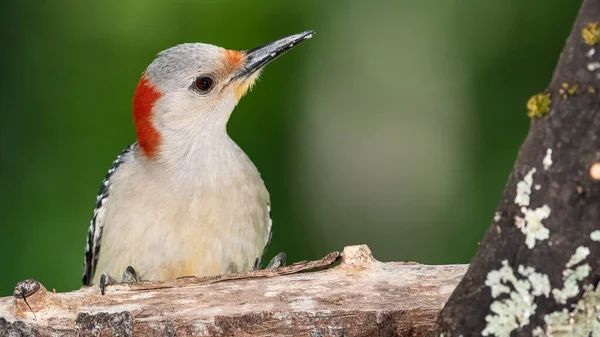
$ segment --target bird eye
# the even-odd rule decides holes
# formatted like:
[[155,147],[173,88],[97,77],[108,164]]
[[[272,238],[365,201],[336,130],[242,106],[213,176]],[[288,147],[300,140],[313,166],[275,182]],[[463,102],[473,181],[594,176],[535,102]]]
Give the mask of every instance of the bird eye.
[[197,78],[194,83],[194,86],[197,91],[203,94],[207,93],[212,89],[214,81],[212,77],[203,75]]

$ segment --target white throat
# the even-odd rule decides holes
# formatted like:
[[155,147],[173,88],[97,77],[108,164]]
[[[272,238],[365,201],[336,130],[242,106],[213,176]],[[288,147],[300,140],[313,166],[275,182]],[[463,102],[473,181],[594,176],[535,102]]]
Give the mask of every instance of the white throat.
[[154,109],[162,109],[155,119],[154,123],[161,136],[161,140],[157,155],[154,159],[157,169],[167,173],[166,175],[172,179],[174,184],[186,186],[207,185],[218,185],[245,174],[248,169],[255,171],[256,169],[250,160],[234,141],[227,134],[226,125],[237,101],[233,100],[224,100],[208,111],[202,111],[200,107],[192,106],[183,107],[181,101],[157,102]]

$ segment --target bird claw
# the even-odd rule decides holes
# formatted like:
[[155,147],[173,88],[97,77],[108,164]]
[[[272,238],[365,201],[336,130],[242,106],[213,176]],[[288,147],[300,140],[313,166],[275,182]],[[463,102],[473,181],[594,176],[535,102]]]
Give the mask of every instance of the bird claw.
[[[122,276],[122,281],[119,283],[133,283],[138,282],[138,277],[137,273],[133,267],[128,266],[125,270]],[[118,283],[107,273],[102,273],[100,277],[99,284],[101,295],[105,295],[106,286],[116,284]]]
[[255,260],[253,267],[253,269],[251,270],[255,271],[259,270],[260,258],[257,257]]
[[138,282],[138,277],[137,273],[133,267],[132,266],[128,266],[125,270],[122,276],[122,283],[133,283]]
[[281,252],[272,258],[265,269],[274,269],[285,266],[287,261],[287,257],[285,253]]
[[110,285],[115,283],[115,280],[107,273],[102,273],[100,277],[99,284],[101,295],[104,295],[106,286]]
[[[263,269],[274,269],[285,266],[286,265],[287,257],[285,253],[281,252],[274,257],[273,257],[266,267],[266,268]],[[253,268],[253,272],[254,271],[260,270],[260,258],[256,258]]]

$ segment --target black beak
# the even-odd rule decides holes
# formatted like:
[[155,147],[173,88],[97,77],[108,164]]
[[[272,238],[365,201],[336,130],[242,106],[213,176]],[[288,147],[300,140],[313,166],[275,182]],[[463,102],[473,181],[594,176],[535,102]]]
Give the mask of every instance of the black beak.
[[301,42],[312,37],[316,33],[311,30],[283,38],[270,43],[259,46],[250,50],[244,51],[247,61],[243,68],[236,73],[232,78],[232,81],[239,78],[247,77],[263,67]]

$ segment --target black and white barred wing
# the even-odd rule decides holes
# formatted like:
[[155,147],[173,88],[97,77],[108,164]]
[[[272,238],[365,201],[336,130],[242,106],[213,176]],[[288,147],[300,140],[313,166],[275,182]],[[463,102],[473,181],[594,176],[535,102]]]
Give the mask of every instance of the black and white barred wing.
[[85,255],[83,273],[83,284],[89,286],[93,279],[99,255],[100,248],[105,217],[106,207],[109,198],[111,186],[111,178],[114,173],[124,161],[124,156],[132,150],[136,144],[134,143],[121,152],[112,164],[108,172],[103,181],[97,196],[92,219],[89,226],[85,251]]

